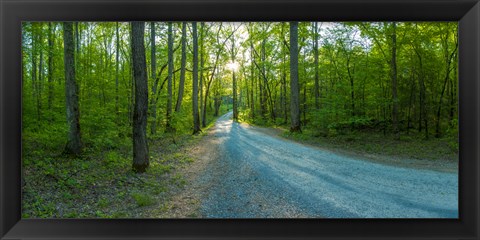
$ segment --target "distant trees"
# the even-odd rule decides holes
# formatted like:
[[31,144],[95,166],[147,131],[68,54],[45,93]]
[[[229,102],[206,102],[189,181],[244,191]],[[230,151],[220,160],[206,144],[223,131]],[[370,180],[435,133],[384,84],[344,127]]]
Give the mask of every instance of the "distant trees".
[[73,22],[63,22],[64,58],[65,80],[66,111],[67,121],[69,127],[67,143],[65,147],[65,153],[78,155],[82,149],[80,126],[80,113],[78,97],[79,93],[75,75],[75,55],[74,51],[73,28]]
[[133,169],[137,172],[144,172],[149,165],[149,158],[147,138],[146,134],[148,99],[148,86],[147,79],[146,60],[144,42],[144,36],[145,22],[132,22],[131,26],[132,30],[131,45],[132,56],[133,72],[135,87],[135,98],[133,120]]
[[[62,139],[66,153],[77,155],[85,148],[114,149],[116,144],[126,138],[134,147],[135,170],[141,172],[148,166],[148,139],[162,138],[166,132],[174,138],[176,134],[197,134],[222,111],[233,109],[235,120],[252,122],[262,125],[288,125],[292,131],[312,132],[316,135],[328,137],[358,130],[377,131],[396,139],[408,135],[426,138],[454,138],[458,132],[458,63],[457,23],[420,22],[308,23],[301,22],[283,23],[266,22],[258,23],[224,23],[150,22],[148,32],[144,23],[102,22],[55,23],[25,22],[22,26],[23,111],[25,128],[32,132],[44,131]],[[239,69],[228,69],[231,62],[238,64]]]

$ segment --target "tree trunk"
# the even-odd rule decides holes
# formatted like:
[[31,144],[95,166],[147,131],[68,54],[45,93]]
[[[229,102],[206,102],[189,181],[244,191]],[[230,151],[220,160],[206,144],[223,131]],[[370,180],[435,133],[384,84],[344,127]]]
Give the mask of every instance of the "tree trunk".
[[417,131],[421,132],[423,127],[422,123],[422,121],[425,127],[425,139],[429,139],[428,126],[428,120],[426,104],[426,89],[424,79],[423,67],[423,63],[422,58],[418,50],[415,50],[417,56],[419,60],[419,76],[420,94],[419,98],[420,104],[419,125],[419,130]]
[[193,119],[193,134],[197,134],[201,131],[200,126],[200,122],[198,108],[198,47],[197,28],[197,24],[196,22],[192,22],[193,40],[193,70],[192,68],[193,74],[193,91],[192,95]]
[[440,127],[441,110],[443,97],[447,86],[448,81],[449,83],[451,69],[450,66],[457,49],[457,44],[456,44],[454,49],[450,54],[448,51],[448,36],[449,32],[448,31],[446,36],[445,43],[445,47],[446,67],[446,71],[443,85],[440,97],[439,99],[437,112],[436,125],[435,137],[439,138],[441,136]]
[[303,87],[303,125],[306,126],[307,124],[307,94],[306,95],[307,89],[306,82],[304,82]]
[[412,105],[415,101],[415,86],[416,86],[413,72],[412,70],[411,79],[411,88],[410,92],[408,108],[407,119],[407,130],[406,134],[408,135],[410,131],[411,127],[411,111]]
[[64,55],[65,77],[66,82],[65,86],[66,94],[66,114],[69,127],[68,138],[64,152],[68,154],[79,155],[82,149],[80,126],[79,120],[80,116],[78,93],[78,87],[75,76],[75,56],[74,49],[73,30],[73,26],[71,22],[63,22],[64,46]]
[[[355,117],[355,86],[354,82],[355,82],[354,76],[354,72],[352,75],[352,71],[350,67],[351,57],[351,56],[349,53],[347,56],[347,71],[350,84],[350,97],[351,113],[351,117]],[[353,121],[351,127],[353,131],[354,125]],[[355,65],[354,66],[355,68]]]
[[392,24],[392,57],[391,62],[392,94],[393,101],[392,116],[392,121],[394,137],[396,140],[400,139],[400,134],[398,126],[398,106],[397,85],[397,61],[396,57],[397,51],[396,28],[396,24],[394,21]]
[[166,114],[166,131],[169,132],[173,131],[172,122],[171,124],[172,112],[172,89],[173,65],[173,39],[172,26],[172,22],[168,22],[168,34],[167,32],[168,40],[168,92],[168,96]]
[[119,24],[120,23],[116,22],[116,45],[115,68],[116,66],[115,73],[115,112],[117,119],[117,123],[119,120],[119,50],[120,52],[119,47],[120,40],[119,33]]
[[260,69],[263,80],[264,80],[263,83],[259,80],[260,91],[261,115],[264,120],[267,110],[266,108],[267,104],[266,93],[266,89],[265,91],[267,80],[266,82],[265,75],[265,71],[266,51],[265,46],[266,42],[266,39],[264,38],[261,45],[261,69]]
[[[237,85],[235,73],[235,69],[232,68],[231,71],[232,71],[232,75],[233,89],[232,88],[233,94],[233,121],[238,121],[238,117],[237,94]],[[232,36],[231,59],[233,65],[234,62],[235,64],[235,38],[236,37]]]
[[251,97],[251,117],[253,121],[255,117],[255,105],[254,92],[255,86],[254,82],[255,78],[254,69],[254,65],[253,61],[255,61],[255,57],[253,51],[253,44],[251,44],[251,50],[250,48],[251,58],[251,80],[251,85],[250,89],[251,93],[250,99]]
[[146,133],[148,101],[148,87],[144,38],[145,22],[132,22],[132,38],[131,45],[133,58],[132,59],[135,87],[135,97],[133,123],[133,170],[140,173],[144,172],[149,165],[149,154]]
[[48,77],[47,75],[48,81],[48,109],[52,109],[53,97],[53,59],[54,43],[55,37],[54,35],[55,27],[52,27],[52,23],[50,21],[48,24]]
[[291,110],[291,123],[290,132],[301,132],[300,119],[299,91],[298,66],[298,22],[291,22],[290,25],[290,92],[291,98],[290,96]]
[[[282,56],[283,54],[282,63],[282,76],[283,98],[283,110],[284,120],[284,124],[287,124],[288,122],[288,118],[287,99],[287,85],[286,80],[287,76],[286,69],[286,55],[285,44],[282,44]],[[284,23],[282,23],[281,31],[282,39],[284,35]]]
[[[156,81],[156,46],[155,41],[156,35],[155,26],[155,22],[151,22],[151,53],[151,77],[152,81]],[[157,114],[157,108],[156,104],[157,102],[155,98],[157,89],[157,84],[153,84],[155,85],[152,88],[152,93],[153,95],[151,103],[151,107],[150,111],[151,117],[150,130],[152,134],[156,134],[156,126],[157,120],[156,122]]]
[[42,102],[42,94],[43,74],[43,37],[43,33],[40,33],[39,37],[40,49],[39,48],[40,54],[38,70],[37,92],[37,110],[38,118],[40,121],[42,114],[41,116]]
[[318,37],[319,39],[318,32],[318,23],[316,22],[313,23],[314,31],[314,47],[313,45],[314,51],[314,57],[315,77],[315,90],[314,88],[315,94],[315,108],[318,110],[320,108],[319,101],[320,96],[319,85],[319,64],[318,57],[319,59],[318,48]]
[[[199,84],[200,100],[199,98],[200,112],[199,110],[200,119],[204,120],[203,115],[203,81],[204,83],[203,79],[204,57],[204,49],[203,45],[204,41],[204,29],[205,23],[203,22],[199,25],[201,25],[200,30],[200,56],[200,73]],[[204,121],[202,121],[202,126],[204,127],[206,126]]]
[[185,79],[186,59],[186,22],[182,22],[182,27],[181,52],[182,50],[181,57],[181,61],[180,80],[179,85],[178,96],[176,104],[175,112],[179,112],[181,110],[181,106],[183,98],[184,88]]
[[31,54],[32,66],[31,70],[32,84],[32,93],[33,99],[31,100],[35,103],[37,118],[38,121],[39,119],[38,111],[37,109],[38,107],[36,103],[37,95],[37,72],[38,68],[37,67],[37,55],[36,50],[37,46],[37,38],[35,28],[36,24],[32,23],[32,39]]

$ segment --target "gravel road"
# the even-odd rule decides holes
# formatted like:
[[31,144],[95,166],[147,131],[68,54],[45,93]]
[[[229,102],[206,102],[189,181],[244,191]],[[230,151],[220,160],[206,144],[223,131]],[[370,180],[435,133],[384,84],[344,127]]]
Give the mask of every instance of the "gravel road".
[[207,218],[283,218],[298,217],[353,218],[458,218],[458,173],[448,173],[384,165],[350,157],[304,145],[265,134],[246,125],[232,122],[230,112],[218,119],[212,133],[216,144],[217,158],[211,161],[197,180],[197,184],[206,186],[200,205],[200,215]]

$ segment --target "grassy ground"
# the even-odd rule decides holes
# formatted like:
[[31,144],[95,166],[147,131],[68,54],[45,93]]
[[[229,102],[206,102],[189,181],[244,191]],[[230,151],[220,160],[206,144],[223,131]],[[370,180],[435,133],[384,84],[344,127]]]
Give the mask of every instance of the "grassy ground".
[[399,140],[395,140],[392,134],[388,134],[384,135],[382,131],[366,130],[351,131],[333,136],[326,136],[318,134],[313,130],[308,128],[304,128],[302,133],[290,133],[287,129],[280,127],[282,131],[282,136],[289,139],[309,144],[322,146],[335,149],[341,149],[363,154],[379,154],[387,156],[397,157],[411,159],[424,159],[433,160],[458,161],[458,146],[453,139],[447,137],[441,138],[433,138],[425,139],[423,135],[412,131],[408,134],[402,133]]
[[458,139],[447,134],[443,137],[436,139],[433,135],[429,138],[425,140],[424,133],[418,133],[415,129],[408,132],[402,132],[399,140],[395,140],[393,135],[387,132],[385,136],[383,131],[372,129],[336,131],[335,134],[326,134],[309,126],[302,126],[302,133],[289,133],[289,126],[279,122],[276,124],[257,118],[254,120],[244,117],[241,113],[241,121],[253,125],[263,127],[267,127],[274,130],[276,135],[295,141],[315,146],[341,151],[345,151],[362,155],[371,154],[394,157],[397,158],[427,160],[439,160],[453,162],[458,162]]
[[[103,139],[101,143],[86,142],[84,151],[80,157],[72,158],[61,154],[64,144],[55,137],[59,133],[54,129],[47,129],[41,132],[23,132],[23,157],[22,218],[154,218],[169,210],[171,206],[170,200],[172,193],[185,186],[185,178],[178,170],[190,164],[194,160],[188,156],[189,148],[197,143],[203,138],[205,134],[193,136],[188,132],[172,134],[159,134],[150,138],[149,144],[150,158],[150,166],[144,174],[135,174],[131,169],[132,160],[131,139],[127,137],[115,137]],[[210,124],[204,131],[213,125],[215,117],[210,117]]]

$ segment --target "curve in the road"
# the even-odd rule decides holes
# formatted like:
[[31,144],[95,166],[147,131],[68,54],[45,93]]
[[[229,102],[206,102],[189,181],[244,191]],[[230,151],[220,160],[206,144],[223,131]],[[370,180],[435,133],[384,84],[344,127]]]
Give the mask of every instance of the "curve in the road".
[[220,157],[211,163],[201,180],[205,183],[209,182],[212,186],[203,201],[201,212],[205,217],[242,218],[271,217],[275,218],[292,217],[366,218],[458,218],[458,174],[390,166],[357,159],[310,147],[286,140],[270,136],[234,122],[230,119],[232,113],[227,113],[216,122],[214,135],[218,140]]

